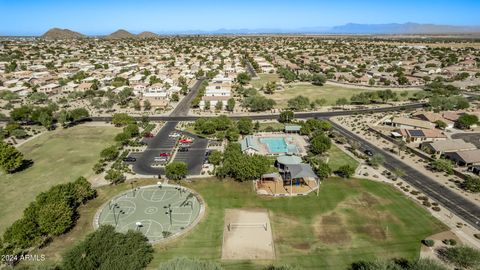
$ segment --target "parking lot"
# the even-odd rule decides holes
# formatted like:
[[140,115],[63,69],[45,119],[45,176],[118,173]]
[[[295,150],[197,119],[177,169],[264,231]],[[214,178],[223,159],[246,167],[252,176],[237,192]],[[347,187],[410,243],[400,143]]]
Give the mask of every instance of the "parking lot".
[[[160,165],[165,165],[166,161],[160,161],[162,152],[165,155],[173,154],[175,146],[180,137],[180,135],[192,138],[192,142],[186,152],[177,152],[174,158],[174,161],[186,162],[189,175],[196,175],[200,174],[204,160],[205,153],[208,142],[208,140],[195,135],[176,130],[177,122],[167,122],[160,130],[156,136],[152,138],[144,138],[143,140],[148,144],[147,148],[144,152],[131,154],[131,156],[136,158],[136,161],[133,166],[133,170],[137,173],[143,175],[164,175],[165,173],[164,167]],[[171,133],[179,133],[179,136],[172,137]],[[156,158],[159,161],[155,161]]]

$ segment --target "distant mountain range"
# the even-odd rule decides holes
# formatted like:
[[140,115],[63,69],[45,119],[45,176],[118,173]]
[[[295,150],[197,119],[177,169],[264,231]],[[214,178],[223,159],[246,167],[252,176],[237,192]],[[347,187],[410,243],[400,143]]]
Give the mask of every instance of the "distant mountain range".
[[[400,24],[396,23],[386,24],[360,24],[350,23],[345,25],[330,27],[308,27],[293,29],[269,28],[247,29],[248,28],[236,29],[220,29],[212,31],[196,30],[177,31],[145,32],[136,35],[122,29],[116,31],[103,37],[110,39],[143,38],[153,38],[162,35],[205,35],[209,34],[213,35],[228,34],[387,34],[465,34],[480,33],[480,26],[460,26],[446,25],[428,24],[408,23]],[[86,37],[85,35],[66,29],[52,28],[40,37],[47,39],[63,39],[82,38]]]

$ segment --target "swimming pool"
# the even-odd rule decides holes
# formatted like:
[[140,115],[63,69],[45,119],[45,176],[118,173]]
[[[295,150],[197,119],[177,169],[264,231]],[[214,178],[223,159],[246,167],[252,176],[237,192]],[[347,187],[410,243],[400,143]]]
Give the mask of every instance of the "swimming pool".
[[268,149],[269,153],[273,154],[284,153],[297,153],[298,151],[296,146],[292,144],[287,144],[285,138],[281,137],[268,137],[266,138],[260,138],[260,142],[266,145]]

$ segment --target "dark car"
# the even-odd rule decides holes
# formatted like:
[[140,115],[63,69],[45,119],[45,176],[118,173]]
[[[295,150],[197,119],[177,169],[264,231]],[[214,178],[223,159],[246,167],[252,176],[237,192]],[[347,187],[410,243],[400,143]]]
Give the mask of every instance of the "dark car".
[[136,160],[136,158],[132,157],[126,157],[122,160],[125,162],[135,162]]
[[187,152],[190,150],[186,147],[182,147],[178,149],[178,152]]
[[144,138],[152,138],[155,136],[151,133],[145,133],[144,136]]
[[374,155],[372,151],[368,149],[364,151],[365,154],[369,156],[373,156]]

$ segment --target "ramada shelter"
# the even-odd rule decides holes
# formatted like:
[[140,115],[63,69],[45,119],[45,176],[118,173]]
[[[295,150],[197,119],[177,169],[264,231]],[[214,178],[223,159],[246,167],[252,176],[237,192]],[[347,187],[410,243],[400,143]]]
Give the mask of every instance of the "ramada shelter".
[[255,188],[258,194],[276,196],[284,196],[305,195],[313,191],[318,190],[320,182],[318,176],[313,171],[309,164],[302,163],[302,159],[300,157],[292,155],[277,156],[274,166],[278,168],[278,172],[266,174],[262,175],[260,179],[255,182]]

